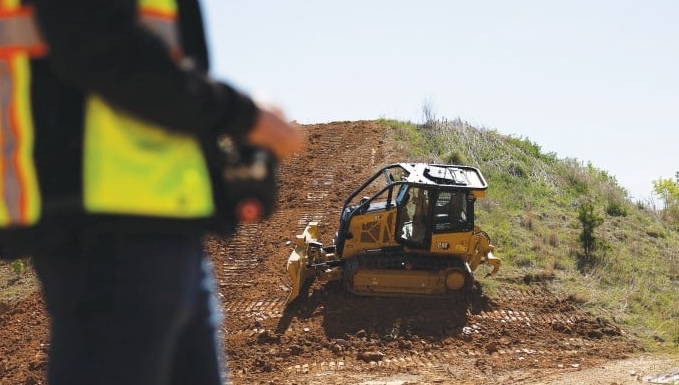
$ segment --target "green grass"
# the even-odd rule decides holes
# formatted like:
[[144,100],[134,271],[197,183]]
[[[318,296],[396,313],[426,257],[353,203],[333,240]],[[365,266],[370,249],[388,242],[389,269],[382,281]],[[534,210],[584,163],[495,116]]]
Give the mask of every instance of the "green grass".
[[10,262],[4,261],[0,261],[0,309],[3,305],[14,304],[39,289],[38,281],[32,267],[30,258],[22,258]]
[[[545,285],[558,295],[576,300],[586,311],[608,318],[639,338],[647,350],[672,351],[679,347],[679,268],[679,235],[676,230],[660,221],[659,215],[638,202],[631,202],[627,192],[605,171],[571,158],[560,159],[553,153],[544,153],[539,145],[527,139],[503,135],[495,131],[476,127],[459,120],[429,122],[425,125],[386,120],[380,122],[393,128],[395,138],[406,148],[412,161],[429,161],[476,166],[483,172],[489,184],[487,197],[477,201],[477,223],[490,234],[496,247],[496,255],[504,261],[498,279],[483,279],[484,289],[491,292],[504,285]],[[591,202],[604,222],[593,231],[600,244],[589,258],[583,257],[579,237],[581,226],[578,220],[578,208],[582,202]]]

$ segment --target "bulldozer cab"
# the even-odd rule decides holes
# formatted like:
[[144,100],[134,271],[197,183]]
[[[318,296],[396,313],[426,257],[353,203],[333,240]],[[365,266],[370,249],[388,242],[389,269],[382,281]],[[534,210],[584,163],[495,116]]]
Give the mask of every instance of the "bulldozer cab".
[[425,186],[404,184],[401,188],[397,200],[398,209],[396,234],[400,243],[417,248],[429,248],[427,234],[438,232],[457,232],[468,231],[473,228],[473,209],[472,211],[473,197],[469,195],[467,191],[440,190],[438,185],[434,188]]
[[[477,197],[485,195],[486,183],[479,171],[473,167],[414,163],[400,163],[384,167],[349,196],[344,205],[337,234],[335,240],[336,251],[340,257],[352,254],[354,250],[405,246],[417,249],[430,249],[432,234],[441,233],[468,232],[474,230],[474,216],[473,203]],[[378,181],[382,175],[384,178],[382,187],[374,187],[374,182]],[[365,192],[375,192],[366,196]]]

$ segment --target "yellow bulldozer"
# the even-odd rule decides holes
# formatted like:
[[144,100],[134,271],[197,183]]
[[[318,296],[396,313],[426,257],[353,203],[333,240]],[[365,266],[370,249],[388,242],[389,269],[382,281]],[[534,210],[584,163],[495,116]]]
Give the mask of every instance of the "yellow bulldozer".
[[479,170],[471,166],[418,163],[398,163],[383,167],[353,192],[345,201],[341,211],[339,225],[331,246],[325,246],[320,242],[318,222],[309,222],[302,234],[296,237],[294,248],[287,262],[287,270],[291,278],[292,285],[288,303],[298,298],[315,277],[326,281],[341,280],[349,292],[359,295],[444,296],[469,290],[475,281],[472,274],[480,264],[488,264],[493,268],[487,275],[493,275],[498,271],[501,261],[491,253],[494,248],[487,233],[474,223],[474,204],[477,198],[485,197],[487,183]]

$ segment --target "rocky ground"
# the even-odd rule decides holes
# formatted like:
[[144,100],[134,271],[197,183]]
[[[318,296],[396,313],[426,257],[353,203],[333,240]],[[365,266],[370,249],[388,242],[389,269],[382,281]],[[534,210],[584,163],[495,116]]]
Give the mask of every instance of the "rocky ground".
[[[232,382],[238,384],[357,384],[363,385],[508,383],[513,384],[610,384],[679,382],[679,360],[643,354],[631,335],[605,320],[583,312],[567,298],[560,298],[539,285],[526,286],[522,289],[504,289],[491,297],[483,292],[483,278],[469,298],[434,299],[412,298],[369,298],[350,295],[337,283],[314,283],[304,301],[285,307],[291,284],[285,270],[285,263],[292,248],[290,243],[310,220],[320,221],[325,242],[330,242],[338,222],[338,213],[345,197],[382,165],[403,160],[385,128],[374,122],[338,122],[327,124],[304,126],[309,140],[305,151],[281,165],[279,209],[267,222],[241,227],[235,237],[228,239],[212,237],[206,239],[206,248],[213,259],[219,293],[226,319],[221,330]],[[48,323],[40,292],[0,301],[0,385],[45,383],[49,344]],[[34,281],[29,274],[20,280],[0,280],[0,289],[5,292]]]

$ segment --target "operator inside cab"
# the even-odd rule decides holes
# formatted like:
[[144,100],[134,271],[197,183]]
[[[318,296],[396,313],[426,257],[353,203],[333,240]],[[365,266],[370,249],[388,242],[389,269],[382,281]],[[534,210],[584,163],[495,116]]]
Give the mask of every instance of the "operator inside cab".
[[[430,232],[458,232],[470,230],[467,195],[464,191],[444,191],[432,192],[423,187],[412,186],[404,187],[398,194],[397,202],[398,206],[398,226],[397,233],[400,240],[410,244],[425,244],[425,236]],[[433,201],[434,205],[429,204]]]

